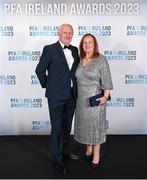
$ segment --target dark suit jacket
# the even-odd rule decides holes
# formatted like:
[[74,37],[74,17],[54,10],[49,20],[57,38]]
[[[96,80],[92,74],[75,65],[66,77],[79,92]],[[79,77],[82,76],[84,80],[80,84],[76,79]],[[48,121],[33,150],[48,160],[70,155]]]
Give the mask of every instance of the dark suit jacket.
[[59,42],[59,41],[55,43],[44,47],[40,60],[36,68],[36,73],[42,87],[42,88],[46,88],[46,91],[45,96],[50,100],[64,100],[68,99],[70,93],[71,87],[71,78],[73,82],[73,88],[74,96],[76,99],[77,93],[76,87],[77,89],[75,74],[76,68],[78,64],[79,60],[78,51],[77,47],[71,46],[72,55],[74,59],[74,62],[71,70],[69,69],[63,50]]

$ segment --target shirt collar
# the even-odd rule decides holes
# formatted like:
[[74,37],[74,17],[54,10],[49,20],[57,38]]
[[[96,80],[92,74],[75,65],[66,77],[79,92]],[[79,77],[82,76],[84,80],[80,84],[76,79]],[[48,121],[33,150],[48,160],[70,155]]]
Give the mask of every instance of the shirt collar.
[[[62,48],[64,48],[65,44],[63,44],[60,40],[59,42]],[[69,44],[69,46],[70,46],[70,45]]]

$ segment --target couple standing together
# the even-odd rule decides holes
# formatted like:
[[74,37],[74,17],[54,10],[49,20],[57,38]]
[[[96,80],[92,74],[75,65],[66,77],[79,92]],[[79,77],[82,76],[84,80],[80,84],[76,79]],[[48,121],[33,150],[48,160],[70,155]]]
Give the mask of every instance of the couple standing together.
[[[106,104],[110,91],[113,87],[112,83],[110,69],[107,60],[103,55],[99,53],[97,40],[93,35],[89,34],[84,35],[80,41],[79,50],[74,46],[70,45],[73,37],[73,27],[69,24],[62,24],[59,28],[59,40],[55,43],[44,47],[40,60],[36,68],[36,73],[42,87],[47,89],[45,95],[48,101],[51,124],[51,150],[53,163],[53,167],[58,171],[66,174],[66,168],[64,164],[64,158],[69,159],[77,160],[78,156],[70,153],[70,135],[72,124],[73,115],[75,111],[74,135],[74,139],[79,142],[87,145],[86,147],[85,158],[89,160],[91,168],[95,168],[99,166],[100,162],[100,145],[106,141],[106,129],[105,125],[106,121]],[[100,106],[89,107],[89,97],[90,97],[100,93],[102,88],[104,91],[104,95],[100,99]]]

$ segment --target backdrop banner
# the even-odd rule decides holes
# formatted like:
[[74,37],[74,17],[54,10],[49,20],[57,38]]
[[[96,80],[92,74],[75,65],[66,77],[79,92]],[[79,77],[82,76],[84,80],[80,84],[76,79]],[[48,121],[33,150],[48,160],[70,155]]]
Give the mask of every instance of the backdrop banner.
[[[98,41],[100,52],[106,56],[108,60],[112,74],[112,78],[115,89],[111,91],[111,101],[107,101],[107,134],[147,134],[147,0],[111,0],[107,1],[103,0],[51,0],[1,0],[0,3],[0,91],[0,135],[41,135],[50,134],[50,119],[47,101],[45,97],[45,90],[41,88],[37,77],[35,73],[35,69],[44,46],[58,41],[58,30],[60,25],[64,23],[68,23],[72,25],[74,29],[74,35],[72,44],[78,47],[81,39],[84,34],[89,33],[95,35]],[[74,133],[72,126],[72,134]]]

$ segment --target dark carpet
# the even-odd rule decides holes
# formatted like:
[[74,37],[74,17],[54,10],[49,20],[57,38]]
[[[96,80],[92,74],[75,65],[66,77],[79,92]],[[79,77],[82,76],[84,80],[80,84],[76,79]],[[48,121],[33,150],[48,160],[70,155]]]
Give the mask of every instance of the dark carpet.
[[102,145],[101,152],[102,162],[101,167],[95,170],[89,168],[88,164],[84,161],[85,146],[77,143],[74,141],[71,135],[72,152],[78,154],[80,158],[78,161],[67,161],[65,162],[68,168],[68,173],[64,175],[58,173],[52,168],[49,141],[50,136],[0,136],[0,179],[147,179],[147,135],[107,135],[107,142]]

